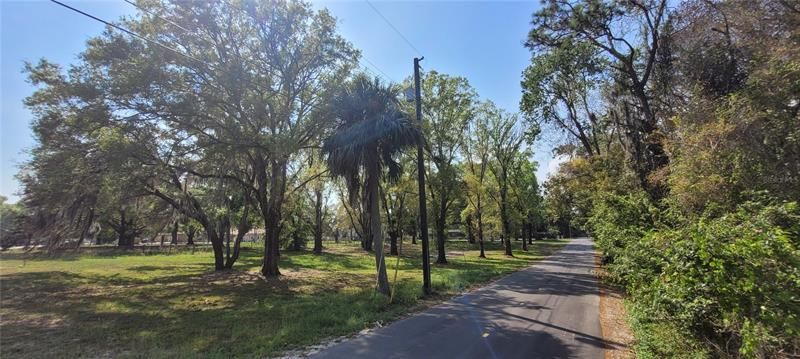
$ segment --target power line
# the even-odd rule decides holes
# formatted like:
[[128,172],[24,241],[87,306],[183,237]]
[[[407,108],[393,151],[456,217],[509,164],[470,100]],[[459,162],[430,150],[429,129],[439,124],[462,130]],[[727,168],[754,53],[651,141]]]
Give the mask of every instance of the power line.
[[[86,12],[63,3],[57,0],[49,0],[56,4],[106,25],[131,36],[152,44],[179,55],[206,65],[210,68],[214,68],[215,66],[168,46],[160,42],[152,40],[123,27],[95,16]],[[139,6],[135,3],[129,0],[122,0],[127,3],[146,13],[164,21],[189,34],[194,35],[191,31],[175,23]],[[384,77],[390,82],[397,82],[373,62],[365,57],[361,57],[365,62],[379,72],[376,75]],[[366,70],[371,72],[368,67],[364,67]]]
[[362,59],[366,62],[386,78],[386,80],[387,80],[391,82],[396,82],[393,78],[388,75],[383,71],[374,63],[365,57],[362,56]]
[[141,7],[134,2],[129,0],[122,0],[125,2],[144,12],[162,20],[184,31],[184,32],[191,33],[189,30],[173,22],[158,15],[153,12],[142,7]]
[[129,35],[155,45],[179,55],[198,62],[210,67],[213,68],[211,65],[199,59],[183,53],[160,42],[149,39],[132,31],[110,22],[63,3],[56,0],[49,0],[52,2],[75,12],[82,15],[90,18]]
[[385,77],[381,75],[377,72],[369,67],[361,63],[358,64],[362,67],[360,69],[365,72],[372,76],[379,77],[387,80],[388,81]]
[[[125,2],[146,13],[171,25],[177,28],[190,35],[194,35],[194,33],[188,29],[147,9],[140,6],[134,2],[130,0],[122,0]],[[366,62],[379,73],[375,75],[381,75],[390,82],[397,82],[373,62],[366,58],[362,56],[362,59]],[[200,34],[200,36],[214,44],[214,41],[203,34]],[[369,68],[365,66],[366,69],[369,70]]]
[[[179,55],[193,60],[203,64],[212,69],[216,67],[204,61],[183,53],[164,44],[147,38],[123,27],[107,21],[78,9],[65,4],[56,0],[49,0],[52,2],[85,16],[132,36],[165,49]],[[188,30],[168,20],[164,19],[157,15],[148,12],[152,15],[170,23],[180,29],[188,32]],[[318,105],[309,105],[309,110],[324,110],[323,105],[316,104]],[[138,7],[137,5],[127,0],[123,0],[135,6],[141,10],[147,12],[147,11]],[[383,73],[378,67],[373,64],[377,70]]]
[[[194,33],[188,29],[147,9],[142,7],[138,5],[134,2],[130,0],[123,0],[123,1],[148,14],[169,24],[177,28],[190,35],[194,35]],[[203,38],[213,44],[216,42],[205,34],[198,34]]]
[[417,49],[395,26],[368,0],[365,0],[368,5],[391,27],[414,51],[416,51],[419,56],[422,56],[422,52]]

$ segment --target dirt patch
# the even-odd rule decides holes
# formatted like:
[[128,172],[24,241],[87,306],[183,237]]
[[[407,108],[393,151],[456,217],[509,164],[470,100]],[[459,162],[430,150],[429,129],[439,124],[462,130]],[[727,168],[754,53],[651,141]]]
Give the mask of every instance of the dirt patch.
[[224,286],[247,286],[260,283],[276,284],[279,280],[277,278],[274,280],[266,279],[257,272],[252,272],[245,270],[236,269],[234,270],[216,271],[207,273],[201,276],[201,282]]
[[635,358],[636,356],[632,349],[635,338],[631,329],[627,321],[627,314],[624,304],[624,295],[621,290],[610,284],[608,278],[609,274],[600,264],[600,256],[595,254],[595,262],[597,267],[595,272],[599,279],[600,297],[600,321],[603,338],[608,342],[616,344],[606,347],[604,358],[609,359],[622,359]]

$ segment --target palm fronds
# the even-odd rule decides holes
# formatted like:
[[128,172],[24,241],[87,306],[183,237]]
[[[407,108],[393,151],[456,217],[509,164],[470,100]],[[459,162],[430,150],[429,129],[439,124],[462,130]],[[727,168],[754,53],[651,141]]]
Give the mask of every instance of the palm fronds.
[[362,74],[344,86],[333,102],[331,112],[336,117],[337,131],[323,142],[322,152],[326,154],[326,161],[333,175],[343,177],[347,180],[358,177],[355,173],[363,166],[368,156],[377,156],[388,171],[391,179],[399,176],[399,165],[393,158],[398,152],[415,145],[423,139],[419,127],[400,111],[397,101],[397,91],[390,86],[385,86],[377,79],[371,80]]

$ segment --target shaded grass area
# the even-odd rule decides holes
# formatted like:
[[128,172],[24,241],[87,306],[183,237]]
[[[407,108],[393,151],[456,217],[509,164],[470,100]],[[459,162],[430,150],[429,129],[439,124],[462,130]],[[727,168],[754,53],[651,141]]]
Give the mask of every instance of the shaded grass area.
[[390,281],[398,268],[393,302],[375,294],[374,257],[360,250],[357,243],[327,243],[324,255],[283,251],[280,261],[282,277],[266,280],[258,274],[261,262],[259,246],[245,248],[233,271],[218,272],[212,271],[212,255],[208,250],[161,253],[122,252],[81,254],[69,253],[55,257],[17,253],[0,253],[0,357],[193,357],[268,356],[318,342],[325,338],[349,334],[398,317],[402,314],[526,266],[535,260],[556,251],[564,242],[537,241],[528,252],[516,251],[513,258],[504,256],[499,243],[488,243],[487,259],[480,259],[475,247],[465,242],[448,242],[448,250],[454,251],[448,265],[434,265],[432,279],[436,294],[431,298],[421,299],[421,262],[418,245],[404,243],[402,255],[386,257]]

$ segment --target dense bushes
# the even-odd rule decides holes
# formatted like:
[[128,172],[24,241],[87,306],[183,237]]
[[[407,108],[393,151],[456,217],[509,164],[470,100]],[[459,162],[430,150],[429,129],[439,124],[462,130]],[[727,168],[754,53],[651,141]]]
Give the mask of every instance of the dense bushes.
[[[626,261],[625,251],[629,244],[633,245],[644,236],[646,229],[653,224],[653,214],[655,210],[645,194],[641,192],[625,195],[601,194],[595,202],[589,222],[600,247],[604,250],[604,262],[613,266],[615,261]],[[616,272],[622,274],[620,271],[625,270],[621,264]],[[624,275],[619,277],[628,277]]]
[[[770,357],[784,353],[797,353],[800,347],[800,212],[797,202],[771,203],[764,200],[743,203],[733,212],[717,217],[681,218],[667,210],[656,211],[642,195],[608,196],[598,199],[591,221],[598,244],[606,256],[611,270],[633,298],[634,313],[642,325],[657,324],[689,333],[720,356],[739,355],[746,357]],[[648,345],[646,338],[639,338],[645,341],[645,354],[656,356],[674,355],[656,345]]]

